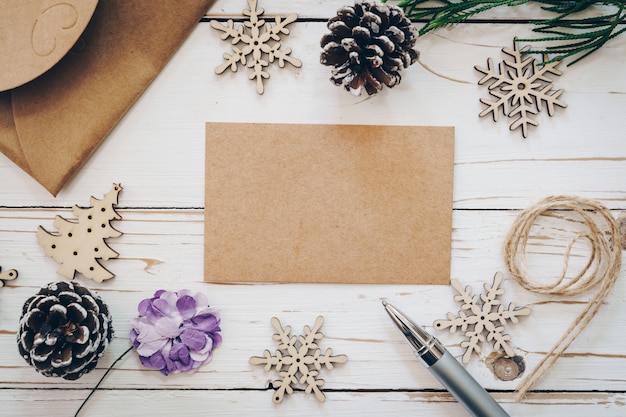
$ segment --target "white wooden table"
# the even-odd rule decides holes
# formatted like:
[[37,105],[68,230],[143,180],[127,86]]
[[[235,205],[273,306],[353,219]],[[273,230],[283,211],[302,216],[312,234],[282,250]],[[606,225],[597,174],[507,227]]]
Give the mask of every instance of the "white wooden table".
[[[486,66],[487,57],[502,60],[501,47],[510,46],[514,36],[529,36],[531,26],[523,23],[497,23],[498,19],[523,19],[538,13],[532,6],[491,12],[492,23],[463,24],[419,38],[420,62],[403,72],[402,84],[373,98],[354,97],[329,82],[330,69],[319,64],[319,41],[326,30],[325,21],[348,1],[262,1],[267,15],[298,13],[300,17],[284,42],[303,63],[302,68],[272,66],[264,95],[259,96],[243,71],[216,76],[213,70],[229,47],[209,25],[208,19],[241,15],[245,1],[217,0],[176,55],[79,172],[55,199],[10,161],[0,154],[0,266],[19,270],[20,277],[0,290],[0,414],[8,416],[72,416],[106,369],[129,345],[129,320],[136,315],[136,304],[160,288],[173,290],[188,288],[203,291],[222,314],[224,344],[215,351],[214,359],[193,375],[164,375],[141,367],[136,354],[129,354],[116,367],[82,411],[83,416],[137,415],[304,416],[462,416],[465,412],[416,359],[382,309],[379,301],[386,298],[432,331],[432,321],[457,310],[451,286],[265,284],[221,285],[203,283],[204,126],[207,121],[455,126],[456,134],[451,276],[478,289],[498,271],[505,271],[503,301],[532,306],[533,314],[508,328],[516,352],[531,370],[580,311],[591,294],[565,299],[534,294],[523,289],[507,274],[500,247],[518,211],[548,195],[569,194],[599,200],[618,214],[626,205],[626,148],[623,123],[626,106],[626,36],[614,39],[599,52],[568,69],[555,82],[568,106],[550,119],[544,111],[528,139],[508,130],[508,124],[478,117],[486,88],[478,86],[474,65]],[[102,196],[115,181],[125,186],[118,210],[124,219],[116,225],[125,235],[109,242],[121,255],[105,264],[117,277],[101,284],[82,281],[100,294],[111,307],[116,335],[96,370],[74,382],[43,377],[28,366],[18,354],[15,338],[22,303],[43,285],[62,278],[56,275],[57,263],[44,255],[34,236],[38,224],[50,226],[56,213],[70,217],[72,204],[86,205],[90,195]],[[623,273],[595,319],[530,393],[525,403],[513,402],[517,381],[499,382],[485,364],[489,346],[466,367],[512,416],[617,416],[626,413],[626,285]],[[299,391],[276,406],[267,387],[276,376],[248,363],[248,358],[274,348],[270,318],[276,316],[299,332],[319,314],[325,317],[323,345],[349,356],[349,362],[323,374],[326,402],[322,403]],[[458,359],[462,354],[460,334],[437,333]],[[560,265],[560,254],[549,258],[551,265]]]

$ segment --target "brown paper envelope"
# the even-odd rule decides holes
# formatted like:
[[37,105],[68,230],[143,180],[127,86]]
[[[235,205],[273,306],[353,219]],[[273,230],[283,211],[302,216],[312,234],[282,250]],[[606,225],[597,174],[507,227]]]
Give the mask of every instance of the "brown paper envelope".
[[91,21],[83,34],[84,44],[81,52],[71,52],[50,70],[37,79],[14,90],[0,94],[0,150],[55,195],[96,148],[162,68],[206,12],[214,0],[155,0],[149,1],[101,0],[98,5]]
[[206,133],[205,226],[205,282],[283,282],[421,284],[448,284],[450,271],[454,130],[450,127],[421,127],[208,123]]

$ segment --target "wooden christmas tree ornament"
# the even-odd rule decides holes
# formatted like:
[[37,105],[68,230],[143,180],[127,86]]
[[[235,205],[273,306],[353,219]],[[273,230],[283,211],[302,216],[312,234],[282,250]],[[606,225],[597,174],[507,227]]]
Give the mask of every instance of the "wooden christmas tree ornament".
[[[256,79],[256,89],[258,94],[264,94],[263,79],[268,79],[271,75],[264,69],[276,60],[280,68],[285,67],[285,61],[298,68],[302,66],[302,62],[298,59],[290,56],[291,48],[281,49],[281,34],[288,35],[290,30],[285,27],[297,20],[297,14],[290,14],[284,20],[280,17],[276,16],[273,24],[260,18],[265,10],[257,7],[257,0],[248,0],[249,9],[243,10],[242,14],[250,18],[236,28],[232,19],[228,20],[226,26],[216,20],[211,20],[210,24],[212,28],[224,32],[220,39],[225,40],[232,37],[232,54],[224,53],[223,57],[227,61],[215,68],[216,74],[222,74],[229,66],[232,72],[237,72],[238,64],[253,69],[249,76],[250,80]],[[242,47],[237,46],[242,43]]]
[[54,225],[59,231],[51,234],[40,225],[36,234],[39,244],[44,248],[46,255],[51,257],[61,265],[57,273],[72,280],[77,272],[90,279],[99,282],[115,277],[112,273],[102,266],[99,260],[106,260],[118,257],[118,253],[113,250],[106,244],[105,239],[113,237],[118,237],[123,234],[110,225],[111,220],[120,220],[121,216],[115,210],[122,187],[118,184],[113,184],[112,188],[101,200],[91,196],[90,203],[93,206],[84,208],[74,205],[73,212],[77,217],[77,221],[72,221],[57,215],[54,221]]
[[275,317],[270,320],[276,332],[272,338],[280,343],[273,356],[269,350],[265,350],[262,357],[250,357],[250,363],[254,365],[264,365],[264,370],[268,371],[274,367],[282,379],[273,382],[273,387],[277,389],[272,399],[274,403],[280,403],[286,394],[292,394],[296,386],[303,385],[305,393],[313,392],[316,398],[321,402],[325,401],[325,396],[321,389],[325,381],[318,378],[319,372],[324,365],[327,369],[332,369],[336,363],[346,363],[349,358],[345,355],[332,356],[332,349],[328,348],[323,354],[318,347],[318,342],[323,338],[323,334],[319,331],[323,323],[323,317],[318,315],[312,329],[308,326],[304,326],[304,334],[299,336],[291,336],[291,325],[283,328],[279,320]]

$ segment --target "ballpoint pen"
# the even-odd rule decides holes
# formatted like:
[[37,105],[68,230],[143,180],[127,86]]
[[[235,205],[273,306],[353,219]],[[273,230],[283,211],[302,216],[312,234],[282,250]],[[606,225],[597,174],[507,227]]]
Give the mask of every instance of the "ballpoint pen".
[[505,411],[445,348],[436,338],[414,323],[386,301],[382,301],[383,305],[391,318],[403,334],[414,350],[416,355],[447,390],[475,417],[510,417]]

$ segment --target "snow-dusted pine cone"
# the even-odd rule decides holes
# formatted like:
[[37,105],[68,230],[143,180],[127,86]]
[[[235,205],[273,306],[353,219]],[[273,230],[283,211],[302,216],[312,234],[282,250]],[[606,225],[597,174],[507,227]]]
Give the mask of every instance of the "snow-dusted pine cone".
[[100,297],[76,282],[55,282],[49,284],[25,302],[20,320],[17,338],[19,352],[26,361],[44,376],[56,376],[71,380],[77,379],[94,368],[111,340],[113,333],[111,318],[108,307]]
[[357,1],[354,6],[345,6],[338,10],[337,15],[329,20],[327,26],[331,33],[325,34],[321,41],[322,52],[320,60],[323,65],[333,66],[331,80],[337,85],[343,85],[345,89],[356,95],[360,94],[363,87],[371,95],[377,93],[385,85],[391,88],[401,81],[400,71],[417,61],[419,53],[413,49],[418,33],[400,7],[367,1]]

